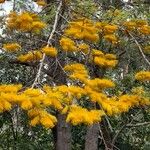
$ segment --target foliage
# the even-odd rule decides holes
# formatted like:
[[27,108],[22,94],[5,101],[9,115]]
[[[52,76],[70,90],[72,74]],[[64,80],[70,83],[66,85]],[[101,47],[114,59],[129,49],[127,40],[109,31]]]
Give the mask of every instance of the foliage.
[[[52,2],[53,8],[43,0],[37,0],[36,2],[41,10],[41,12],[35,12],[30,8],[26,7],[22,7],[25,3],[14,7],[12,12],[7,16],[3,16],[3,26],[0,57],[0,63],[3,64],[1,71],[0,100],[1,134],[1,142],[8,143],[7,146],[2,145],[1,149],[22,149],[28,143],[28,149],[45,149],[54,148],[55,144],[54,130],[59,120],[57,115],[60,114],[66,116],[66,122],[78,127],[73,127],[73,143],[75,143],[73,149],[83,149],[84,136],[88,126],[94,126],[97,122],[101,127],[101,122],[106,119],[109,130],[112,139],[111,144],[122,149],[127,146],[130,149],[138,148],[145,149],[149,143],[148,135],[149,127],[146,131],[141,127],[134,129],[134,122],[138,127],[138,122],[149,122],[149,114],[150,96],[149,91],[150,73],[149,69],[150,65],[149,58],[150,49],[149,47],[150,27],[148,18],[146,13],[132,14],[132,9],[128,10],[115,8],[112,3],[108,9],[104,7],[105,3],[99,4],[90,0],[84,2],[78,1],[69,1],[59,2],[59,7],[57,2]],[[99,139],[99,148],[106,146],[102,139]],[[81,141],[76,138],[81,131]],[[129,131],[130,126],[134,130]],[[68,13],[64,11],[67,7]],[[41,17],[44,10],[43,18]],[[47,12],[50,11],[50,16]]]

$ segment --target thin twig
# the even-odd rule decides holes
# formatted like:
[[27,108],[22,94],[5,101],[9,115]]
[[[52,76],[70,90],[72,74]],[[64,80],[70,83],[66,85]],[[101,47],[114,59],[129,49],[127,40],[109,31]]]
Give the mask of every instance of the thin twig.
[[103,135],[103,134],[100,124],[99,125],[99,131],[101,135],[101,137],[105,146],[105,149],[108,149],[108,147]]
[[[62,1],[60,1],[59,5],[56,12],[54,24],[50,35],[47,42],[47,47],[51,45],[51,41],[56,29],[58,22],[59,13],[62,6]],[[32,88],[34,88],[34,87],[37,83],[40,77],[42,68],[44,64],[45,57],[46,57],[45,53],[44,53],[42,58],[40,64],[37,74],[34,81],[32,85]]]
[[126,124],[124,124],[119,130],[113,138],[112,141],[112,146],[114,147],[116,140],[117,139],[119,135],[126,126]]
[[126,127],[135,127],[147,125],[150,125],[150,122],[142,122],[144,123],[131,124],[127,124]]
[[139,43],[133,35],[129,32],[128,33],[133,39],[139,49],[140,52],[142,56],[148,65],[150,66],[150,61],[148,60],[143,52],[143,51]]

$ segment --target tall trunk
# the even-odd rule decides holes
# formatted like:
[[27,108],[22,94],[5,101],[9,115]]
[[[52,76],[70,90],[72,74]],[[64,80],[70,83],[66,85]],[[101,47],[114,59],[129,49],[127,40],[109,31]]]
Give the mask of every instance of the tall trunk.
[[85,142],[85,150],[97,150],[98,148],[98,143],[99,129],[99,124],[97,124],[99,123],[95,124],[87,128],[87,130]]
[[56,130],[56,150],[71,150],[71,128],[70,124],[66,123],[66,116],[64,115],[58,114],[58,122],[56,128],[57,132]]
[[[111,140],[110,133],[108,128],[108,124],[107,124],[105,119],[103,119],[99,125],[99,123],[95,124],[91,127],[90,126],[87,130],[87,133],[85,139],[85,150],[98,150],[98,137],[100,133],[102,140],[103,138],[103,144],[105,145],[105,149],[107,150],[111,150]],[[100,77],[101,78],[103,77],[105,73],[105,69],[101,69],[100,71],[96,65],[95,67],[92,71],[92,76],[98,78]],[[94,107],[97,109],[100,109],[99,105],[96,104]],[[101,133],[100,131],[101,129]]]

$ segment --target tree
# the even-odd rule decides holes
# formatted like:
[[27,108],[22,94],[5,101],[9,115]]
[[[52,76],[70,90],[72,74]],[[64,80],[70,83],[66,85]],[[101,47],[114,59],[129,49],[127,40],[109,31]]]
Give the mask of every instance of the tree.
[[[0,106],[0,111],[2,116],[7,115],[9,119],[13,119],[11,123],[14,141],[14,150],[17,146],[16,142],[18,130],[18,125],[27,131],[34,137],[35,135],[30,131],[36,126],[40,127],[42,126],[47,129],[52,128],[55,149],[60,150],[67,150],[71,149],[71,129],[72,125],[86,125],[85,150],[98,150],[99,138],[99,134],[105,149],[113,149],[119,132],[112,138],[112,127],[109,118],[116,116],[120,116],[124,115],[131,110],[142,108],[146,110],[150,103],[149,100],[148,88],[145,90],[137,85],[143,80],[146,88],[150,78],[150,71],[142,71],[136,74],[135,78],[132,76],[129,81],[133,81],[133,84],[127,85],[124,90],[120,85],[115,88],[115,84],[113,80],[124,79],[129,71],[135,67],[137,70],[141,70],[138,59],[142,59],[145,62],[144,67],[149,69],[150,63],[147,56],[149,52],[148,40],[150,33],[150,27],[147,20],[137,19],[133,19],[127,22],[125,17],[121,20],[122,16],[125,16],[124,12],[113,8],[108,10],[104,9],[100,10],[103,15],[98,17],[96,13],[94,15],[88,12],[98,12],[99,7],[92,1],[88,1],[84,3],[79,1],[75,2],[69,1],[47,2],[39,0],[35,2],[44,8],[38,14],[44,15],[43,20],[35,13],[27,11],[17,12],[13,11],[7,17],[4,31],[7,36],[7,40],[2,41],[3,46],[2,51],[1,58],[5,60],[3,63],[7,66],[6,63],[11,63],[15,71],[16,65],[20,65],[19,72],[23,65],[26,70],[26,74],[32,73],[31,76],[21,80],[21,84],[18,84],[12,80],[6,86],[5,82],[0,87],[1,91]],[[22,117],[26,117],[24,125],[20,121]],[[19,83],[22,77],[22,73],[18,80],[14,79]],[[103,21],[98,21],[99,17],[105,18]],[[139,51],[131,51],[131,46]],[[119,77],[117,71],[121,70],[122,73]],[[111,79],[105,76],[112,73]],[[113,73],[112,68],[115,68],[116,72]],[[125,126],[132,125],[127,122]],[[132,59],[133,55],[138,58]],[[90,11],[84,10],[84,7]],[[103,4],[99,5],[103,8]]]

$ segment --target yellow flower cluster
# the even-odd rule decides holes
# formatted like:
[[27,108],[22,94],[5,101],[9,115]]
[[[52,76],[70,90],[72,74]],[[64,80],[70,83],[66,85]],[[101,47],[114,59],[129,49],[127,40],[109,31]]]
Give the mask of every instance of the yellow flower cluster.
[[135,76],[135,79],[141,81],[150,81],[150,71],[142,71],[138,72]]
[[64,37],[60,39],[60,45],[65,52],[73,52],[78,50],[76,46],[75,47],[75,42],[69,38],[64,38]]
[[86,93],[83,88],[79,87],[80,86],[76,86],[70,85],[71,86],[61,85],[62,86],[57,86],[55,87],[53,92],[56,91],[59,93],[61,93],[62,97],[61,99],[63,100],[61,102],[66,105],[69,105],[73,103],[73,100],[76,100],[81,98],[81,97],[86,95]]
[[136,27],[136,22],[132,21],[126,21],[128,22],[124,22],[123,25],[127,30],[134,30]]
[[118,40],[119,39],[115,36],[117,35],[115,34],[118,29],[118,26],[113,24],[109,24],[105,22],[97,22],[96,25],[99,30],[99,31],[102,35],[103,37],[104,35],[104,39],[109,42],[113,44],[117,44]]
[[0,85],[0,92],[6,92],[4,93],[10,92],[15,93],[19,91],[22,87],[22,85],[21,84],[17,85],[11,84],[7,85],[3,84],[5,85]]
[[104,38],[105,40],[112,43],[112,44],[116,44],[118,41],[117,37],[113,34],[107,34],[109,35],[105,35]]
[[69,122],[70,122],[74,125],[82,124],[83,123],[88,125],[92,125],[93,124],[101,121],[101,118],[104,114],[104,112],[100,110],[90,110],[90,111],[86,109],[76,105],[72,105],[70,109],[70,113],[69,111],[66,121]]
[[79,63],[74,63],[76,64],[69,64],[64,67],[64,70],[70,73],[70,76],[68,76],[72,79],[78,80],[84,82],[86,81],[88,77],[88,73],[84,65],[83,65]]
[[81,51],[86,54],[89,52],[90,46],[84,43],[80,44],[78,46],[79,51]]
[[150,26],[146,25],[143,26],[138,29],[139,32],[145,35],[150,35]]
[[31,119],[30,124],[31,126],[35,126],[40,124],[46,128],[53,128],[57,122],[57,121],[56,117],[50,114],[46,111],[42,109],[36,108],[29,110],[28,113],[29,118]]
[[30,117],[31,121],[30,124],[33,126],[40,124],[47,128],[52,127],[54,126],[57,121],[55,117],[48,113],[45,109],[47,107],[53,107],[59,110],[60,109],[62,109],[62,105],[61,105],[60,101],[63,97],[62,95],[57,92],[49,91],[45,89],[45,91],[48,93],[45,93],[39,89],[33,89],[29,88],[22,92],[20,91],[22,86],[20,85],[1,85],[0,88],[0,113],[11,110],[15,105],[17,105],[21,107],[24,110],[28,111],[29,119]]
[[127,95],[122,95],[117,98],[118,97],[113,97],[106,100],[107,99],[102,99],[104,100],[100,102],[100,104],[107,114],[107,115],[112,116],[112,115],[116,115],[126,112],[128,112],[130,108],[137,106],[144,105],[150,105],[150,101],[146,98],[142,98],[141,96],[137,95],[129,95],[125,94]]
[[118,97],[114,97],[108,98],[106,94],[95,91],[95,89],[93,89],[87,86],[85,86],[85,90],[87,91],[87,95],[89,95],[91,101],[95,103],[97,102],[107,115],[111,116],[116,115],[126,112],[130,111],[128,110],[136,106],[139,106],[150,105],[150,100],[146,97],[145,97],[140,93],[135,93],[135,90],[133,94],[129,95],[122,95]]
[[15,85],[11,84],[9,85],[0,85],[0,113],[5,111],[9,111],[12,107],[11,100],[11,98],[16,97],[16,93],[22,88],[22,85]]
[[118,60],[116,60],[116,55],[112,54],[105,54],[101,51],[99,50],[95,50],[94,48],[93,52],[92,56],[93,54],[93,60],[94,64],[95,64],[101,67],[112,68],[116,66],[118,62]]
[[[131,108],[135,106],[146,105],[150,105],[150,100],[146,97],[143,96],[143,89],[140,88],[132,90],[133,94],[129,95],[122,95],[118,97],[114,97],[108,98],[106,94],[102,93],[105,88],[111,88],[115,86],[113,82],[109,80],[105,79],[99,79],[97,78],[92,80],[88,79],[87,80],[83,87],[75,86],[72,85],[68,86],[64,85],[52,87],[48,86],[44,86],[42,90],[40,89],[34,89],[28,88],[21,92],[22,85],[0,85],[0,113],[3,113],[5,111],[10,111],[13,107],[17,105],[24,110],[26,110],[30,119],[30,125],[34,126],[41,125],[47,128],[52,128],[56,124],[57,120],[53,115],[46,111],[46,108],[53,108],[59,111],[63,114],[68,114],[66,122],[70,122],[74,125],[83,123],[88,125],[92,125],[93,123],[101,121],[101,117],[106,114],[110,116],[117,115],[121,113],[126,112]],[[86,97],[90,99],[94,103],[98,103],[103,110],[88,110],[79,106],[77,100],[83,100],[82,97]]]
[[86,85],[90,87],[92,90],[97,91],[102,91],[102,90],[107,88],[111,88],[115,87],[115,85],[112,81],[107,79],[103,79],[95,78],[96,79],[87,80]]
[[7,27],[12,30],[15,29],[15,30],[19,30],[23,32],[27,32],[40,33],[40,31],[46,27],[46,24],[40,20],[40,18],[35,14],[34,14],[27,12],[23,12],[20,14],[19,15],[15,12],[11,12],[8,17],[7,23]]
[[104,30],[103,28],[104,32],[103,30],[104,34],[109,35],[107,34],[112,34],[116,32],[118,28],[116,25],[111,25],[107,24],[109,25],[104,26]]
[[14,52],[18,51],[21,47],[18,43],[8,43],[3,45],[3,49],[4,49],[8,52]]
[[82,18],[80,19],[79,19],[73,22],[70,22],[69,25],[68,29],[65,30],[65,35],[70,36],[75,39],[86,40],[87,40],[91,42],[97,42],[99,39],[98,30],[95,25],[92,21],[87,19]]
[[147,21],[146,20],[142,20],[138,19],[139,20],[134,20],[128,21],[123,24],[126,29],[130,31],[135,30],[139,31],[139,33],[146,35],[150,35],[150,26],[149,26]]
[[42,48],[42,52],[46,54],[48,56],[52,57],[56,57],[57,56],[57,52],[56,48],[52,47],[49,47],[47,46]]
[[23,54],[19,56],[18,56],[17,60],[21,62],[27,62],[38,61],[42,59],[42,53],[39,51],[30,51],[26,54]]
[[78,86],[69,86],[68,89],[68,95],[72,96],[73,98],[76,97],[74,98],[79,99],[84,95],[86,95],[86,93],[83,88],[82,88]]

